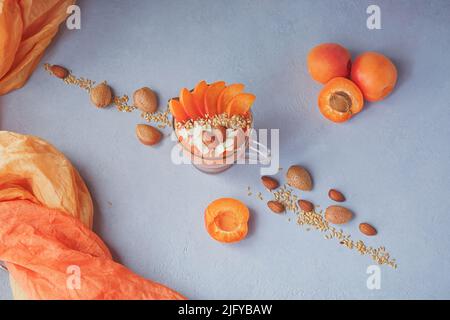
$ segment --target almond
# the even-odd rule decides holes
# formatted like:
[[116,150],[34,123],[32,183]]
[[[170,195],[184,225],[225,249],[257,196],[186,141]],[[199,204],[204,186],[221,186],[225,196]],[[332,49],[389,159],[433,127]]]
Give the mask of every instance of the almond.
[[281,203],[277,201],[269,201],[267,204],[270,209],[275,213],[283,213],[285,210],[285,206]]
[[314,204],[312,202],[305,200],[299,200],[298,203],[299,206],[302,211],[308,212],[312,212],[314,209]]
[[52,74],[58,78],[63,79],[64,79],[69,75],[69,71],[65,68],[61,66],[57,65],[52,65],[49,69]]
[[367,223],[361,223],[359,226],[360,231],[364,234],[368,236],[375,236],[377,234],[377,230],[371,225]]
[[329,198],[337,202],[344,202],[346,199],[344,195],[339,191],[335,189],[330,189],[328,194]]
[[346,208],[341,206],[334,205],[329,207],[328,207],[325,212],[325,217],[326,221],[327,221],[334,224],[344,224],[348,222],[352,219],[353,215],[353,214],[350,210]]
[[227,138],[227,128],[223,126],[218,126],[214,128],[213,131],[217,141],[221,143],[226,142]]
[[158,100],[156,95],[154,91],[147,87],[143,87],[143,88],[136,90],[133,95],[133,101],[134,105],[142,111],[145,112],[152,113],[156,112],[156,111],[158,107]]
[[227,129],[223,126],[220,126],[213,128],[210,130],[203,130],[202,133],[202,141],[209,149],[217,147],[220,143],[222,143],[226,141],[226,133]]
[[300,166],[296,165],[294,165],[289,168],[286,175],[287,181],[287,183],[291,186],[300,190],[307,191],[313,190],[312,189],[312,181],[311,176],[308,171],[304,168]]
[[213,132],[205,130],[202,133],[202,140],[203,144],[205,144],[208,148],[212,148],[215,146],[216,138]]
[[162,137],[162,136],[161,132],[157,129],[149,125],[142,124],[138,124],[136,127],[136,134],[140,142],[145,145],[151,146],[159,143]]
[[263,176],[262,178],[261,176],[261,180],[263,184],[268,190],[272,190],[278,188],[279,186],[279,182],[275,179],[271,177],[267,176]]
[[112,91],[110,87],[105,83],[102,83],[98,85],[91,89],[90,94],[90,99],[92,103],[93,104],[98,108],[103,108],[111,104],[112,100]]

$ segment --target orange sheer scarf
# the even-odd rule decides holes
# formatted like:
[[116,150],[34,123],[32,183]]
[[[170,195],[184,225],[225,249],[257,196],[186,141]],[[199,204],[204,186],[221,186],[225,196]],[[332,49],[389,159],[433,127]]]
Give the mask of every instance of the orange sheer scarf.
[[[66,157],[54,147],[39,138],[0,130],[0,259],[6,263],[9,270],[13,294],[16,299],[183,299],[181,295],[159,284],[142,278],[113,261],[107,248],[101,240],[90,230],[93,218],[93,206],[89,191],[77,171]],[[73,265],[80,268],[81,289],[73,290],[67,287],[68,267]]]
[[22,87],[28,79],[36,67],[45,50],[57,32],[59,25],[67,18],[67,8],[71,5],[75,3],[75,0],[0,0],[0,95],[5,94],[12,90]]

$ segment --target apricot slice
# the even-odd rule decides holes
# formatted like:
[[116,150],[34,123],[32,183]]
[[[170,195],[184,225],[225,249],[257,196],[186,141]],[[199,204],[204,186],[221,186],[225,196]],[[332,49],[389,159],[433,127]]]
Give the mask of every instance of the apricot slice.
[[175,99],[171,99],[169,102],[169,110],[174,118],[179,122],[183,122],[188,120],[190,119],[188,115],[186,113],[183,107],[179,101]]
[[235,96],[243,91],[245,87],[243,84],[233,84],[229,86],[228,86],[223,90],[218,99],[217,109],[217,113],[220,114],[226,112],[226,107],[228,104]]
[[247,208],[245,204],[238,200],[231,198],[220,198],[209,204],[205,211],[205,226],[210,236],[214,239],[220,242],[227,243],[237,242],[243,240],[246,236],[248,232],[248,221],[250,217],[249,209]]
[[350,80],[342,77],[338,77],[331,80],[325,85],[319,95],[318,104],[321,112],[327,119],[338,123],[347,121],[355,114],[359,113],[363,109],[364,103],[363,94],[356,84]]
[[376,52],[366,52],[357,57],[352,68],[351,79],[358,85],[367,101],[380,101],[390,94],[393,90],[397,81],[397,70],[393,62],[385,56]]
[[348,50],[340,45],[335,43],[324,43],[312,48],[308,55],[307,61],[308,70],[312,78],[320,83],[324,84],[336,77],[347,77],[350,75],[351,63],[351,56]]
[[204,99],[205,93],[208,88],[208,85],[206,81],[202,80],[197,84],[192,93],[193,99],[196,106],[197,110],[203,118],[206,114],[206,111],[204,103]]
[[206,113],[211,117],[215,116],[218,112],[217,111],[217,107],[218,99],[221,93],[225,88],[225,82],[223,81],[219,81],[210,85],[208,89],[206,91],[204,99],[205,105]]
[[183,107],[186,114],[191,118],[195,120],[201,117],[201,115],[197,110],[192,94],[188,89],[184,88],[183,88],[180,93],[180,102]]
[[238,115],[243,115],[247,113],[250,109],[254,102],[256,98],[256,96],[252,94],[248,93],[241,93],[237,95],[227,104],[226,111],[227,112],[229,116]]

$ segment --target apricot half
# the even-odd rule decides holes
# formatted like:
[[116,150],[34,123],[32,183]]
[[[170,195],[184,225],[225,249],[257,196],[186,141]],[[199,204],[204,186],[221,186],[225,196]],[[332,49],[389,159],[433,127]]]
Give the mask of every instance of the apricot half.
[[359,113],[363,109],[364,103],[363,94],[356,84],[350,80],[342,77],[338,77],[331,80],[325,85],[319,95],[318,104],[321,112],[327,119],[338,123],[347,121],[355,114]]
[[383,99],[392,92],[397,81],[397,70],[393,62],[385,56],[376,52],[365,52],[356,58],[353,65],[351,73],[351,79],[358,85],[367,101],[378,101]]
[[350,75],[351,63],[351,54],[347,49],[336,43],[323,43],[313,48],[308,54],[307,61],[308,70],[312,78],[320,83],[324,84],[336,77],[347,77]]
[[227,243],[238,242],[245,238],[248,232],[248,222],[250,215],[249,210],[243,202],[232,198],[220,198],[209,204],[205,211],[205,226],[210,236],[214,239],[220,242]]

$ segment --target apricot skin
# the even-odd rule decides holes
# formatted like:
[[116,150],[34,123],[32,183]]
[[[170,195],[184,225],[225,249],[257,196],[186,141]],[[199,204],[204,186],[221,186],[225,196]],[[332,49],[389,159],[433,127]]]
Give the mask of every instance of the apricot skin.
[[351,56],[348,50],[340,45],[335,43],[323,43],[313,48],[308,54],[307,61],[308,70],[312,78],[320,83],[325,84],[332,79],[338,77],[347,77],[350,75],[351,63]]
[[352,81],[356,83],[361,90],[366,100],[371,102],[383,100],[386,97],[393,91],[397,81],[397,69],[391,60],[385,56],[376,52],[365,52],[356,58],[352,67],[351,76]]

